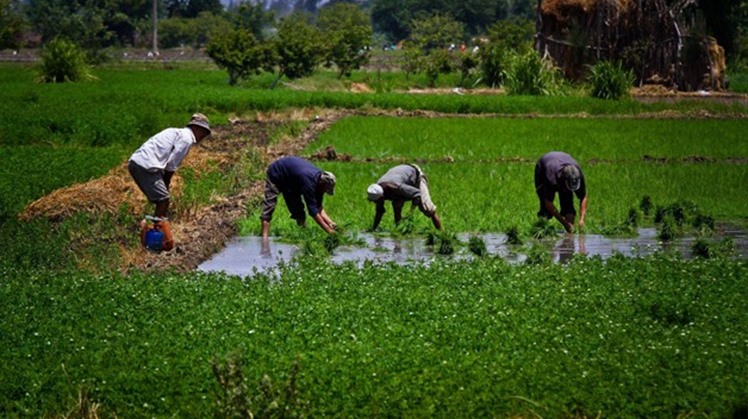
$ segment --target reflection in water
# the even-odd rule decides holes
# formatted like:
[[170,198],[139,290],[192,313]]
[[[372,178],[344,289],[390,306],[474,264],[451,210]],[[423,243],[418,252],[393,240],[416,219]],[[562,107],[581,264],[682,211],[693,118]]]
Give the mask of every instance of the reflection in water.
[[[640,229],[638,237],[624,238],[607,237],[591,234],[566,234],[554,242],[545,242],[554,260],[560,263],[567,263],[576,254],[607,258],[617,254],[636,257],[664,251],[678,252],[684,257],[691,257],[691,246],[695,239],[691,237],[681,238],[665,244],[658,240],[656,229]],[[476,258],[464,247],[451,256],[437,255],[432,247],[426,246],[424,237],[414,237],[396,238],[362,233],[359,237],[364,243],[360,246],[342,246],[336,249],[330,259],[334,263],[353,262],[361,267],[366,260],[375,263],[395,263],[399,264],[428,263],[436,259],[467,260]],[[274,270],[281,262],[290,262],[299,252],[299,246],[281,242],[273,238],[265,242],[259,237],[238,237],[230,241],[225,249],[199,266],[197,270],[209,272],[219,271],[242,276],[252,275],[256,272],[266,272]],[[506,235],[488,233],[479,235],[485,242],[489,257],[500,257],[511,263],[522,263],[526,258],[526,247],[506,245]],[[746,231],[733,228],[720,230],[721,237],[714,237],[713,241],[729,238],[733,241],[736,257],[748,257],[748,235]],[[461,234],[457,236],[462,243],[466,244],[472,234]]]

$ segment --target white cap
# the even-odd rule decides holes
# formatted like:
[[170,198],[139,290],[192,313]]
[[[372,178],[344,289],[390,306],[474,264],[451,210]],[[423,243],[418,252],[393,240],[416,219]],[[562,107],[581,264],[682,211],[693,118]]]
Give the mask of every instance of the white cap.
[[371,184],[367,189],[368,198],[369,200],[374,202],[379,200],[383,195],[384,191],[382,187],[378,184],[374,183],[376,184]]

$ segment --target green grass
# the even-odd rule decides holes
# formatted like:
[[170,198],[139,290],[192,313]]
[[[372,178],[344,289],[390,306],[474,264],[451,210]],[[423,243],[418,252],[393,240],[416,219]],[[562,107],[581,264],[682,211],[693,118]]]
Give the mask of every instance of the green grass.
[[[748,201],[742,192],[748,182],[748,173],[742,165],[724,164],[695,164],[602,163],[583,166],[588,185],[589,202],[587,224],[588,232],[600,232],[603,226],[625,222],[629,209],[638,205],[643,196],[649,195],[654,202],[665,205],[678,201],[690,201],[707,214],[722,220],[744,219]],[[471,163],[432,163],[421,166],[429,178],[431,195],[445,227],[452,231],[465,232],[501,232],[517,224],[523,234],[529,234],[538,210],[538,201],[534,191],[533,177],[534,163],[477,164]],[[323,198],[326,211],[338,224],[347,224],[352,232],[370,229],[374,216],[374,206],[366,198],[366,188],[386,172],[390,164],[317,162],[319,168],[334,172],[338,180],[335,196]],[[292,235],[297,228],[281,200],[274,216],[271,233],[283,236]],[[258,235],[260,230],[259,207],[244,224],[243,234]],[[422,232],[432,228],[430,220],[414,210],[415,230]],[[394,234],[395,230],[391,207],[387,205],[381,228]],[[412,210],[408,203],[402,213],[407,214]],[[308,219],[309,228],[317,229],[312,220]],[[574,204],[579,209],[578,200]]]
[[427,267],[384,266],[359,269],[351,265],[333,267],[317,261],[285,270],[280,282],[260,276],[250,282],[218,275],[95,276],[78,273],[4,270],[0,287],[0,360],[0,415],[39,416],[61,414],[74,406],[80,387],[110,416],[214,416],[219,387],[211,373],[211,361],[239,352],[247,360],[243,370],[251,393],[264,373],[282,384],[297,358],[301,368],[296,381],[304,412],[311,416],[443,416],[472,417],[540,414],[544,417],[584,416],[663,417],[691,414],[725,417],[748,400],[748,338],[745,282],[748,272],[744,262],[724,260],[681,260],[655,257],[647,259],[576,260],[568,265],[510,266],[499,260],[468,263],[435,263]]
[[308,150],[312,152],[331,145],[339,152],[362,158],[395,158],[435,160],[451,157],[456,161],[492,161],[517,158],[534,161],[549,150],[564,150],[582,162],[593,160],[640,161],[646,156],[677,159],[692,156],[720,158],[737,157],[748,158],[748,141],[744,140],[742,133],[748,130],[748,121],[742,119],[726,120],[654,119],[619,119],[539,118],[535,119],[491,118],[409,118],[356,116],[341,120],[331,129],[322,134]]

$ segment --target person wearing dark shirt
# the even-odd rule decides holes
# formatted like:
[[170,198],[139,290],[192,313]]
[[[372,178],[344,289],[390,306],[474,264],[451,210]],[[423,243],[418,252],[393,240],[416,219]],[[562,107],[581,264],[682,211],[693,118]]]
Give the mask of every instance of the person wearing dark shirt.
[[[539,159],[535,167],[535,172],[534,176],[536,192],[540,202],[539,217],[556,218],[564,227],[567,232],[573,233],[576,213],[573,200],[575,194],[580,201],[580,216],[578,225],[580,229],[584,227],[588,201],[585,178],[577,162],[567,153],[555,151],[546,154]],[[560,213],[554,204],[555,194],[558,193],[561,208]]]
[[396,225],[401,219],[401,213],[405,202],[409,201],[420,209],[422,213],[431,219],[436,229],[441,230],[442,224],[436,212],[436,207],[431,200],[426,177],[418,165],[404,164],[393,167],[382,176],[378,181],[367,188],[368,199],[376,204],[376,211],[372,230],[376,230],[380,223],[385,210],[385,201],[391,201]]
[[304,209],[304,202],[309,214],[323,230],[330,234],[335,233],[336,225],[325,212],[323,206],[323,200],[324,192],[333,196],[336,180],[332,173],[323,171],[305,159],[294,156],[279,158],[268,167],[265,188],[265,196],[261,215],[262,225],[262,239],[268,239],[270,224],[277,202],[278,195],[282,194],[293,219],[301,226],[306,226],[306,215]]

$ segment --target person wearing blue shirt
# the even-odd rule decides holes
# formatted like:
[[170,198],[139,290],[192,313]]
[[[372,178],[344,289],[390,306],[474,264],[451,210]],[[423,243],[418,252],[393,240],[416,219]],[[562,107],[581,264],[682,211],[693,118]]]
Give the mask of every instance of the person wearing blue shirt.
[[277,204],[277,195],[282,194],[292,218],[302,227],[306,227],[306,215],[304,209],[304,202],[309,214],[326,233],[333,234],[337,226],[326,213],[323,207],[323,197],[325,193],[333,195],[336,182],[336,178],[332,173],[321,170],[305,159],[295,156],[289,156],[278,159],[268,167],[265,185],[265,195],[260,219],[262,220],[262,240],[267,240],[273,213]]
[[[580,201],[580,216],[578,225],[580,229],[584,228],[588,201],[585,178],[577,162],[567,153],[555,151],[546,154],[539,159],[535,167],[535,173],[534,177],[536,193],[539,199],[539,210],[537,215],[548,219],[555,218],[562,224],[567,232],[573,233],[576,213],[573,200],[575,194]],[[553,202],[558,192],[561,209],[557,209]]]

